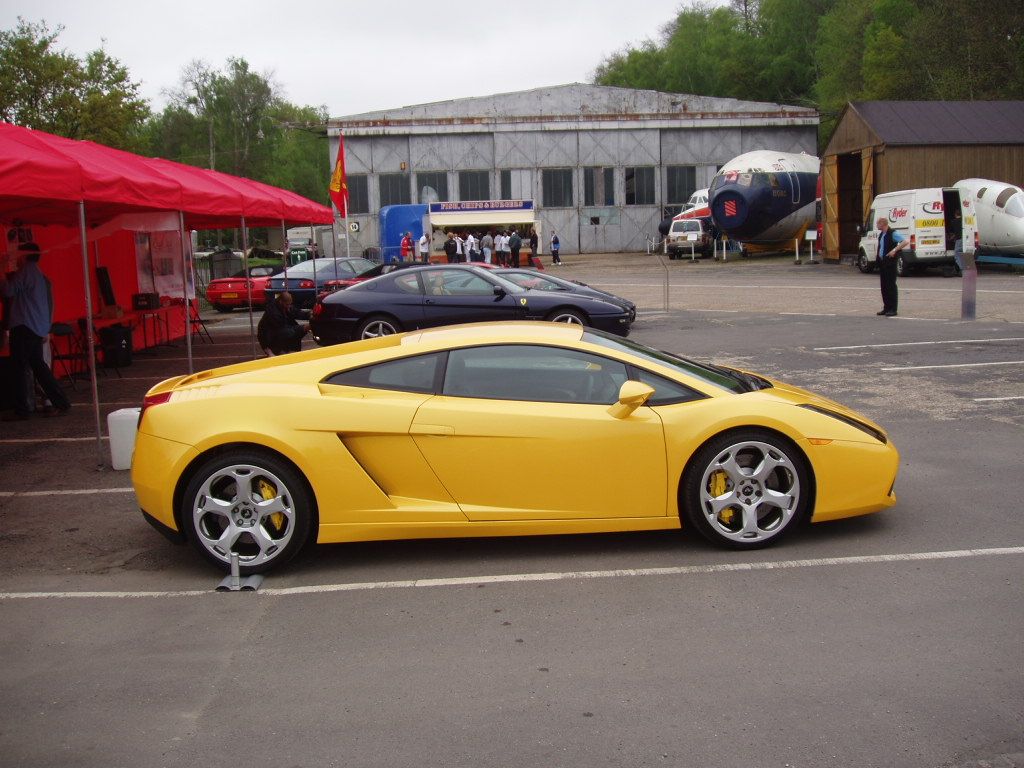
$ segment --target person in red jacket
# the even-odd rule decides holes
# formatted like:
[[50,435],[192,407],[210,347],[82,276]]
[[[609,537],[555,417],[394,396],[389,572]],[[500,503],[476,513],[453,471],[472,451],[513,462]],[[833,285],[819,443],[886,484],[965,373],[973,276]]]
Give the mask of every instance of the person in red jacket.
[[413,245],[413,241],[411,236],[411,232],[406,231],[401,241],[400,256],[400,261],[408,261],[412,259]]

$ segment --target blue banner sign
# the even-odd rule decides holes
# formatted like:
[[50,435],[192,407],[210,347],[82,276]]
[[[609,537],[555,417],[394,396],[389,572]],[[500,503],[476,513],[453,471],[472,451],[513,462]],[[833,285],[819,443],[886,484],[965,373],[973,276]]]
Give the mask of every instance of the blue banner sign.
[[490,201],[474,201],[442,202],[430,203],[430,213],[464,212],[475,211],[524,211],[533,209],[533,200],[492,200]]

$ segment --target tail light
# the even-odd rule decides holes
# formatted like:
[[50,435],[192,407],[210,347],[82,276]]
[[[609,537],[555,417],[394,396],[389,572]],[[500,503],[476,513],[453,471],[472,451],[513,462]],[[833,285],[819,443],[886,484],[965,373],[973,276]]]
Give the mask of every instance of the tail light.
[[314,281],[306,279],[300,281],[298,287],[301,289],[311,289],[315,287]]
[[138,424],[141,425],[142,419],[144,414],[148,408],[154,406],[168,402],[172,396],[172,391],[168,391],[166,392],[151,394],[147,394],[144,398],[143,404],[139,416]]
[[980,246],[979,234],[978,230],[974,230],[974,243],[975,251],[979,250]]
[[323,312],[324,308],[322,303],[317,302],[313,308],[311,315],[311,319],[315,319],[319,317]]
[[916,234],[911,234],[910,237],[910,248],[912,251],[916,251]]

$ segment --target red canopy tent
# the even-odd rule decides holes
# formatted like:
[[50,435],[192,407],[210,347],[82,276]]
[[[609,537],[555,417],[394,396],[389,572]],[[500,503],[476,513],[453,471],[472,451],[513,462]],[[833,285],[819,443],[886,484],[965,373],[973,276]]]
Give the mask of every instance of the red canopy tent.
[[[183,272],[189,275],[186,228],[218,228],[241,227],[246,252],[248,226],[333,223],[333,214],[330,208],[258,182],[160,159],[146,158],[90,142],[76,141],[0,122],[0,221],[8,225],[78,225],[81,253],[89,355],[93,357],[92,294],[88,254],[89,228],[111,227],[125,214],[172,212],[177,214]],[[102,435],[95,370],[90,367],[98,451],[102,455]],[[184,284],[184,326],[190,373],[192,368],[190,300]]]

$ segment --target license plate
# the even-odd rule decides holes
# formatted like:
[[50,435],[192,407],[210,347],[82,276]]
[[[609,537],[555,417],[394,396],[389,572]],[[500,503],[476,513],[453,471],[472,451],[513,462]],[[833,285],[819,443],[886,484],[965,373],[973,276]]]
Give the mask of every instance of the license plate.
[[228,299],[232,299],[239,298],[239,293],[228,292],[221,294],[222,298]]

